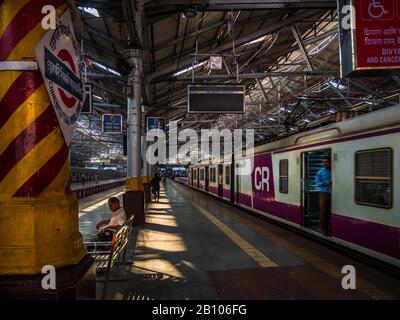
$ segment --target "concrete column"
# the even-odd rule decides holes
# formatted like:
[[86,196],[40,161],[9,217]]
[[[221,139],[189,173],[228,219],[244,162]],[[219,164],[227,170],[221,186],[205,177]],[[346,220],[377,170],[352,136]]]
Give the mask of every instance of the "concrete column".
[[[148,172],[148,165],[145,154],[147,148],[146,137],[146,130],[145,117],[143,117],[143,121],[142,130],[143,128],[142,137],[143,137],[142,144],[142,159],[143,163],[142,178],[142,182],[144,190],[144,195],[145,203],[151,203],[151,189],[150,185],[151,179]],[[144,38],[143,36],[144,32],[143,28],[144,14],[144,0],[137,0],[136,5],[137,10],[135,12],[135,27],[137,31],[138,40],[141,45],[145,48]],[[144,88],[146,88],[146,83],[144,83]]]
[[141,138],[142,116],[141,108],[142,102],[142,90],[141,71],[143,70],[142,61],[140,54],[140,50],[134,49],[128,50],[130,56],[130,60],[133,70],[130,76],[130,85],[132,90],[128,95],[127,125],[128,142],[127,146],[128,156],[128,177],[137,178],[141,177]]
[[128,83],[128,99],[127,122],[127,151],[128,155],[127,172],[128,176],[125,187],[124,206],[129,216],[135,214],[134,225],[141,225],[145,223],[144,210],[144,190],[142,182],[141,169],[141,151],[142,153],[141,142],[142,112],[141,108],[142,104],[142,83],[141,78],[143,69],[141,53],[140,49],[129,49],[124,53],[129,60],[132,70]]
[[[0,297],[22,299],[42,298],[53,299],[95,298],[95,268],[92,260],[85,250],[79,230],[78,213],[78,200],[71,190],[70,185],[69,149],[65,142],[54,110],[46,90],[40,71],[14,71],[7,68],[0,70],[0,258]],[[53,5],[57,10],[57,17],[61,16],[67,8],[66,3],[60,0],[6,0],[0,3],[0,61],[34,61],[35,56],[33,51],[36,45],[48,31],[43,29],[40,22],[44,16],[41,12],[43,5]],[[57,290],[44,290],[41,285],[42,269],[45,265],[54,266],[57,272]]]
[[[151,185],[150,187],[151,177],[150,178],[149,173],[148,169],[149,165],[146,158],[146,148],[147,150],[146,134],[145,130],[144,130],[144,134],[142,137],[142,161],[143,165],[142,172],[142,180],[144,191],[144,195],[145,203],[147,204],[151,202]],[[145,128],[144,121],[143,123],[143,129],[146,129]]]

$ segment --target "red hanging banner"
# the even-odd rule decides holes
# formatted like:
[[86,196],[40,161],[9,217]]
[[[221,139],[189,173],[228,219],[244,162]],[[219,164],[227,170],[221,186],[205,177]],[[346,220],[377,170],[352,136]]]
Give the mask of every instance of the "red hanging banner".
[[400,68],[400,1],[394,0],[359,0],[354,2],[355,10],[356,14],[355,47],[356,70],[368,69]]
[[390,73],[394,69],[400,69],[400,0],[338,0],[340,39],[340,45],[341,67],[342,77],[361,76],[379,76]]

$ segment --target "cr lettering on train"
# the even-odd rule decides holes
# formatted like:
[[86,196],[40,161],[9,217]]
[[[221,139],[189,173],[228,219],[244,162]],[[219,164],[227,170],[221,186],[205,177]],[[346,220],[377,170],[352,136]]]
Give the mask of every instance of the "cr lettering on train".
[[254,175],[255,186],[256,190],[260,191],[265,191],[269,192],[270,188],[270,182],[269,184],[270,176],[270,172],[269,167],[256,167]]

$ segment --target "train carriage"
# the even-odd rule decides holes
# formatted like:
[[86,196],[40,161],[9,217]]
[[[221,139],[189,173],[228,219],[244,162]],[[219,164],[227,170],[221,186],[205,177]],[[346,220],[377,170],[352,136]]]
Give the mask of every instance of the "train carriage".
[[322,237],[318,230],[319,220],[319,193],[315,184],[315,176],[325,155],[332,158],[332,177],[331,236],[325,238],[373,257],[395,265],[400,266],[400,190],[398,186],[400,179],[400,107],[395,106],[321,128],[291,136],[285,139],[256,147],[253,157],[234,160],[232,164],[222,164],[205,166],[190,165],[190,174],[196,173],[201,167],[209,171],[207,190],[191,178],[191,186],[214,195],[220,198],[257,213]]

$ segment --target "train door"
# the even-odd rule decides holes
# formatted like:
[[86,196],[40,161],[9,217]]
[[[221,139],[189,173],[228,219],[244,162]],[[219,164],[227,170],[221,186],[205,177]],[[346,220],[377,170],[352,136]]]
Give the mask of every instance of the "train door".
[[208,192],[209,192],[209,167],[205,167],[205,191]]
[[235,164],[234,161],[230,167],[231,172],[230,173],[230,200],[233,204],[235,200],[235,198],[234,200],[235,192]]
[[301,185],[302,193],[303,221],[305,227],[318,232],[322,232],[320,225],[320,215],[319,192],[315,180],[317,172],[323,167],[323,159],[327,156],[331,157],[331,150],[329,149],[306,152],[302,153],[302,187]]
[[239,163],[236,163],[235,165],[235,169],[236,171],[234,177],[236,183],[235,186],[235,199],[236,203],[239,203],[239,199],[240,185],[240,180],[241,176],[237,173],[239,173]]
[[200,168],[195,169],[197,170],[196,177],[197,175],[197,188],[200,189]]
[[190,175],[190,186],[192,186],[193,188],[194,184],[193,182],[194,178],[194,172],[193,168],[191,168]]
[[218,166],[218,195],[219,197],[223,197],[223,178],[224,180],[223,171],[223,166],[224,165],[220,164]]

